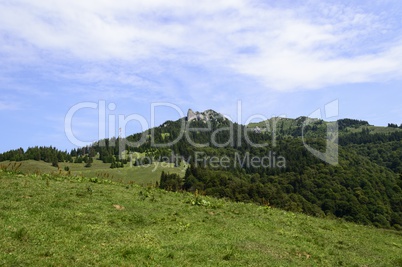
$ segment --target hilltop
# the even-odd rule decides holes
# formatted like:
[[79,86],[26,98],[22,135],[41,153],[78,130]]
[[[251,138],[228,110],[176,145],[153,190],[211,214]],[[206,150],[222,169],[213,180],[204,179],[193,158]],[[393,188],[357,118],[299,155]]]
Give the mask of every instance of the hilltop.
[[191,109],[189,109],[187,113],[186,120],[188,122],[195,121],[193,120],[206,122],[208,121],[215,120],[219,118],[226,119],[223,115],[215,111],[210,109],[203,112],[199,112],[197,111],[195,112]]

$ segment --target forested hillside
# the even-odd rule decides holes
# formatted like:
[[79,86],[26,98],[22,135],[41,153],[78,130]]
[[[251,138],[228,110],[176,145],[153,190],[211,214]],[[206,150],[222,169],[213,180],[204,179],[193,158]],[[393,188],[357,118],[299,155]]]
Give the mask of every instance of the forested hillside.
[[[0,154],[0,160],[19,160],[33,159],[56,163],[61,161],[82,162],[89,164],[95,159],[111,164],[110,168],[133,166],[139,166],[157,161],[172,163],[177,167],[185,165],[189,166],[183,177],[175,173],[163,172],[159,186],[165,189],[175,191],[185,190],[202,194],[244,202],[253,202],[320,217],[339,217],[352,222],[402,230],[402,130],[397,127],[375,127],[365,121],[345,119],[330,123],[315,119],[305,125],[306,117],[291,119],[274,118],[270,120],[245,126],[234,123],[215,112],[208,110],[208,117],[194,113],[192,120],[167,121],[159,127],[129,136],[125,139],[117,138],[102,140],[82,149],[75,149],[69,153],[59,151],[54,148],[31,148],[24,152],[20,149]],[[339,164],[335,166],[324,162],[317,158],[306,149],[305,144],[325,152],[326,142],[326,130],[329,125],[336,125],[339,130]]]

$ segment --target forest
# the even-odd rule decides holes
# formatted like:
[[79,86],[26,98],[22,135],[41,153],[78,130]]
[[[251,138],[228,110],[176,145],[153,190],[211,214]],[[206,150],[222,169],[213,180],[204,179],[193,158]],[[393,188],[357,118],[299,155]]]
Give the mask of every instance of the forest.
[[[329,123],[321,120],[316,120],[305,127],[303,136],[303,124],[307,118],[288,119],[278,120],[274,126],[272,120],[244,126],[218,116],[206,122],[206,120],[186,122],[185,139],[183,135],[182,120],[168,121],[158,127],[123,138],[115,138],[100,140],[91,146],[62,152],[52,147],[39,147],[29,148],[25,151],[21,148],[0,154],[0,161],[42,160],[56,166],[58,162],[86,163],[89,168],[94,160],[100,160],[114,168],[125,167],[132,158],[124,156],[135,152],[150,161],[162,160],[174,163],[176,167],[185,163],[189,165],[183,177],[177,174],[162,172],[160,181],[156,186],[171,191],[187,191],[242,202],[251,202],[319,217],[342,218],[347,221],[384,228],[402,229],[402,132],[396,124],[390,124],[386,127],[375,127],[365,121],[349,119],[338,120],[336,124],[339,130],[339,162],[336,166],[323,162],[305,149],[304,142],[321,151],[325,151],[326,137],[325,132]],[[265,166],[250,164],[237,164],[238,159],[232,155],[246,155],[251,158],[275,157],[284,159],[282,166],[275,165]],[[196,156],[200,154],[221,159],[225,156],[226,164],[200,164]],[[140,140],[146,140],[140,145],[131,145]],[[137,158],[134,165],[145,162]]]

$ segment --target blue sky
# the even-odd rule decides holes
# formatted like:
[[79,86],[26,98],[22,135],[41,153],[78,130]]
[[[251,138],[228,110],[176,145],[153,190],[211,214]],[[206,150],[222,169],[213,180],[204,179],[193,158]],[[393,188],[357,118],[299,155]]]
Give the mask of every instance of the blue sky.
[[[389,122],[402,123],[401,87],[402,83],[402,2],[398,0],[350,1],[249,1],[245,0],[169,1],[162,0],[112,1],[50,1],[46,0],[24,1],[12,1],[0,0],[0,115],[2,120],[0,151],[38,145],[52,145],[62,149],[70,149],[77,146],[68,139],[69,134],[84,142],[96,141],[100,136],[110,137],[118,134],[118,116],[143,117],[150,127],[152,103],[171,103],[169,107],[158,106],[154,111],[156,125],[168,119],[176,119],[189,108],[200,111],[214,109],[238,121],[238,103],[241,102],[241,123],[254,114],[260,114],[268,118],[280,115],[292,118],[308,115],[336,99],[339,103],[339,118],[354,118],[368,120],[371,124],[385,125]],[[83,108],[74,113],[69,128],[65,128],[66,114],[80,103],[92,103],[97,108]],[[131,120],[122,134],[126,136],[143,128],[139,121]],[[99,109],[105,103],[105,120],[99,120]],[[104,134],[98,130],[107,129]]]

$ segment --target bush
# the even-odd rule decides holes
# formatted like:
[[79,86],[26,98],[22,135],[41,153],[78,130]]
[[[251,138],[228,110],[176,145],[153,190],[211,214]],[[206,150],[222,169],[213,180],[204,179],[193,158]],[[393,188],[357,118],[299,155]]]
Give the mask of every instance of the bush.
[[183,184],[183,179],[177,174],[172,174],[166,173],[162,171],[159,188],[164,189],[170,191],[177,191],[182,190]]
[[55,161],[52,161],[52,166],[55,167],[59,168],[59,165],[57,160],[53,160]]

